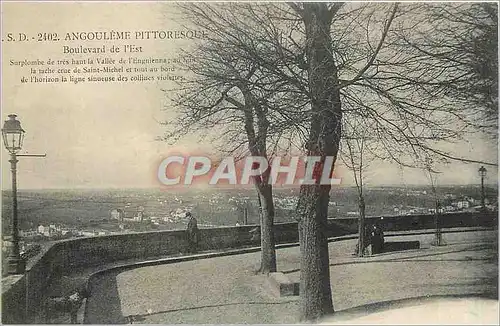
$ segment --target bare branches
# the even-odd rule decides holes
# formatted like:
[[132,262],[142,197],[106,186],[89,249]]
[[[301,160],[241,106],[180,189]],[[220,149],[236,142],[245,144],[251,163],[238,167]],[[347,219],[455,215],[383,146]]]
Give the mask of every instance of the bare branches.
[[285,47],[280,48],[275,45],[282,41],[279,29],[267,15],[273,16],[280,15],[291,17],[290,13],[274,5],[261,6],[241,5],[231,5],[193,4],[179,4],[184,13],[193,19],[194,24],[209,31],[207,40],[199,43],[193,51],[184,54],[192,60],[184,68],[190,78],[172,92],[175,96],[171,98],[171,103],[180,113],[177,119],[178,125],[175,131],[165,137],[173,137],[177,134],[187,133],[197,128],[212,128],[216,126],[221,133],[226,133],[229,127],[215,121],[231,122],[232,130],[239,128],[246,135],[249,151],[256,155],[266,155],[266,148],[279,148],[282,142],[296,142],[291,135],[299,138],[303,128],[297,125],[306,124],[307,101],[303,96],[305,83],[301,82],[300,71],[293,66],[292,53]]
[[[340,77],[334,84],[340,90],[343,120],[361,119],[374,130],[369,137],[380,139],[373,154],[380,159],[388,159],[407,166],[415,166],[425,153],[439,156],[443,160],[476,161],[438,149],[444,142],[455,142],[478,130],[494,129],[496,121],[483,119],[487,104],[479,94],[485,89],[496,87],[492,84],[476,82],[464,92],[468,82],[479,80],[471,74],[482,69],[470,66],[472,54],[482,47],[465,45],[462,41],[470,39],[472,28],[480,31],[475,39],[480,44],[489,44],[481,35],[490,35],[492,19],[496,14],[495,6],[460,4],[354,4],[333,3],[321,5],[323,14],[328,13],[330,40],[327,47],[335,65],[327,67],[325,61],[317,64]],[[187,116],[180,120],[180,133],[195,128],[216,128],[222,132],[226,129],[225,123],[230,123],[233,130],[237,124],[245,122],[245,114],[252,112],[255,137],[263,137],[267,133],[270,149],[308,146],[309,126],[318,117],[325,117],[324,110],[313,112],[312,105],[319,93],[309,82],[312,72],[304,21],[308,9],[303,3],[235,4],[200,4],[188,3],[180,5],[197,25],[209,31],[207,40],[191,56],[198,62],[186,69],[197,78],[183,84],[183,88],[197,91],[187,92],[175,101]],[[331,99],[324,103],[324,108],[330,107],[335,100]],[[492,113],[498,104],[493,102]],[[494,73],[497,69],[485,69]]]
[[[498,121],[498,29],[497,6],[491,3],[477,4],[464,3],[445,5],[427,4],[419,7],[423,15],[411,29],[400,27],[397,31],[397,38],[393,44],[412,62],[416,62],[426,70],[431,72],[442,68],[442,74],[436,78],[434,87],[439,89],[450,101],[464,107],[463,112],[471,112],[470,125],[481,131],[496,137]],[[476,107],[480,114],[475,114]]]
[[[352,168],[362,204],[363,172],[371,158],[392,161],[402,166],[421,167],[430,156],[434,162],[446,162],[457,159],[466,162],[480,162],[441,150],[442,145],[462,140],[479,125],[477,119],[487,108],[492,112],[499,112],[494,97],[487,101],[485,94],[491,97],[492,91],[498,87],[497,76],[493,78],[488,60],[496,62],[496,55],[479,56],[478,52],[492,50],[487,36],[492,36],[491,19],[497,12],[490,7],[453,5],[355,3],[305,3],[186,3],[178,5],[195,26],[207,31],[207,39],[201,40],[190,53],[184,54],[191,59],[185,66],[186,81],[181,82],[170,102],[179,114],[176,120],[178,134],[184,134],[197,130],[226,135],[225,149],[240,154],[244,151],[261,156],[274,155],[281,149],[300,148],[309,155],[322,157],[321,165],[327,156],[333,156],[332,170],[340,150],[347,166]],[[311,266],[311,257],[304,257],[303,263],[320,273],[303,284],[320,280],[321,287],[306,288],[302,302],[302,316],[316,318],[332,308],[328,271],[328,254],[326,238],[319,230],[327,215],[330,185],[302,185],[297,211],[302,231],[309,235],[301,238],[301,246],[306,246],[304,252],[321,251]],[[474,12],[463,11],[462,8],[474,8]],[[315,241],[302,242],[307,238]],[[311,302],[320,304],[312,307]]]
[[377,58],[378,55],[383,46],[393,20],[396,14],[398,7],[398,3],[395,3],[388,19],[386,23],[380,40],[376,48],[368,62],[366,64],[358,73],[353,79],[347,82],[342,83],[341,87],[344,87],[352,84],[359,80],[365,73],[373,64]]
[[344,5],[344,3],[342,2],[334,2],[328,6],[328,11],[330,16],[330,20],[332,20],[337,14]]

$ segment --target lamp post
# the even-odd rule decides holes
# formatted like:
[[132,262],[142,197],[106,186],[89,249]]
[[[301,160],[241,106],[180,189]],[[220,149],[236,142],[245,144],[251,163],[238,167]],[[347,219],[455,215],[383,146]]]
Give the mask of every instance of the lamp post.
[[21,150],[25,132],[21,127],[20,121],[16,119],[17,115],[13,114],[9,114],[9,119],[5,121],[2,130],[2,135],[5,147],[10,152],[10,158],[12,177],[12,247],[7,259],[8,259],[8,274],[22,274],[25,270],[25,262],[20,258],[19,241],[18,214],[17,205],[17,168],[18,156],[45,157],[45,154],[41,155],[16,154]]
[[478,171],[481,178],[481,202],[482,210],[484,211],[486,210],[485,203],[485,198],[484,183],[484,179],[486,175],[487,171],[485,167],[483,166],[481,166]]
[[10,120],[6,120],[2,129],[2,133],[4,144],[10,155],[12,178],[12,247],[8,257],[8,274],[19,274],[23,273],[25,268],[24,263],[20,257],[18,224],[17,203],[17,182],[16,177],[17,167],[17,152],[21,149],[25,131],[21,127],[20,121],[16,120],[16,114],[12,114],[8,116]]

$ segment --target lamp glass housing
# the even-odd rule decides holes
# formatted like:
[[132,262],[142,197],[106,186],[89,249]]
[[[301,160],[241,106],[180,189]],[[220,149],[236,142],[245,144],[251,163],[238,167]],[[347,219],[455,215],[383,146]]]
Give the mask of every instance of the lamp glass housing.
[[7,150],[11,153],[15,153],[19,151],[22,147],[25,131],[21,127],[20,121],[15,119],[18,117],[14,114],[9,115],[9,120],[6,120],[2,129],[2,135],[4,144]]

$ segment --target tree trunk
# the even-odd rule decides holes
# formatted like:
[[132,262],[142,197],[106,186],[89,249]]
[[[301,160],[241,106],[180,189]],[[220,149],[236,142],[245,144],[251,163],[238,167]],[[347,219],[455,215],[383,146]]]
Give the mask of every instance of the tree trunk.
[[359,219],[358,230],[359,234],[358,247],[358,253],[357,253],[359,257],[363,257],[364,255],[365,241],[366,240],[365,235],[365,206],[364,197],[360,195],[359,202],[359,215],[360,213]]
[[261,266],[257,273],[267,274],[271,272],[276,272],[277,268],[276,263],[275,240],[273,227],[274,223],[274,216],[275,214],[272,196],[272,186],[268,184],[263,184],[258,186],[262,205],[261,212]]
[[[302,13],[306,34],[306,55],[308,67],[308,78],[311,97],[311,127],[307,147],[309,156],[320,156],[321,160],[318,171],[323,171],[326,156],[333,156],[334,160],[331,166],[325,167],[331,176],[338,151],[340,139],[341,123],[340,96],[339,92],[337,71],[332,54],[332,41],[330,35],[330,28],[332,16],[327,7],[326,3],[304,3]],[[320,177],[316,173],[316,185],[302,185],[297,210],[299,221],[299,236],[301,255],[300,293],[300,320],[305,321],[313,321],[327,314],[334,313],[330,283],[330,272],[327,233],[327,219],[329,196],[331,185],[319,185]]]
[[[273,227],[275,214],[272,193],[272,186],[268,182],[270,174],[270,167],[260,176],[253,177],[258,193],[261,206],[261,217],[260,221],[261,239],[261,266],[256,272],[258,273],[267,274],[271,272],[276,272],[276,260],[274,230]],[[240,88],[245,98],[245,102],[247,106],[244,111],[245,119],[245,129],[248,140],[249,152],[254,156],[260,156],[267,159],[267,147],[266,143],[269,124],[266,115],[266,110],[258,105],[251,93],[243,84]],[[256,133],[254,123],[254,112],[257,119],[257,124],[258,128]]]
[[435,203],[435,210],[436,210],[434,218],[435,230],[435,245],[437,246],[441,246],[442,242],[442,238],[440,224],[439,218],[440,212],[439,214],[440,206],[439,201],[436,200]]
[[302,213],[299,225],[299,235],[301,258],[300,291],[300,319],[303,321],[313,321],[321,317],[326,314],[333,313],[333,306],[330,283],[330,271],[327,236],[325,232],[327,229],[327,211],[329,199],[329,189],[324,189],[327,187],[319,186],[310,186],[301,193],[302,201],[309,203],[304,205],[307,212]]

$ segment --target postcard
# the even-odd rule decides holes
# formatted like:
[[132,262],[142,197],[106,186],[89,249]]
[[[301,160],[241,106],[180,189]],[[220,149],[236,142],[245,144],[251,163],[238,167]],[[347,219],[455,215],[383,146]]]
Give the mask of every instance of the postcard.
[[489,2],[276,2],[2,1],[2,88],[2,322],[6,324],[124,324],[283,324],[312,323],[427,324],[498,323],[498,3]]

